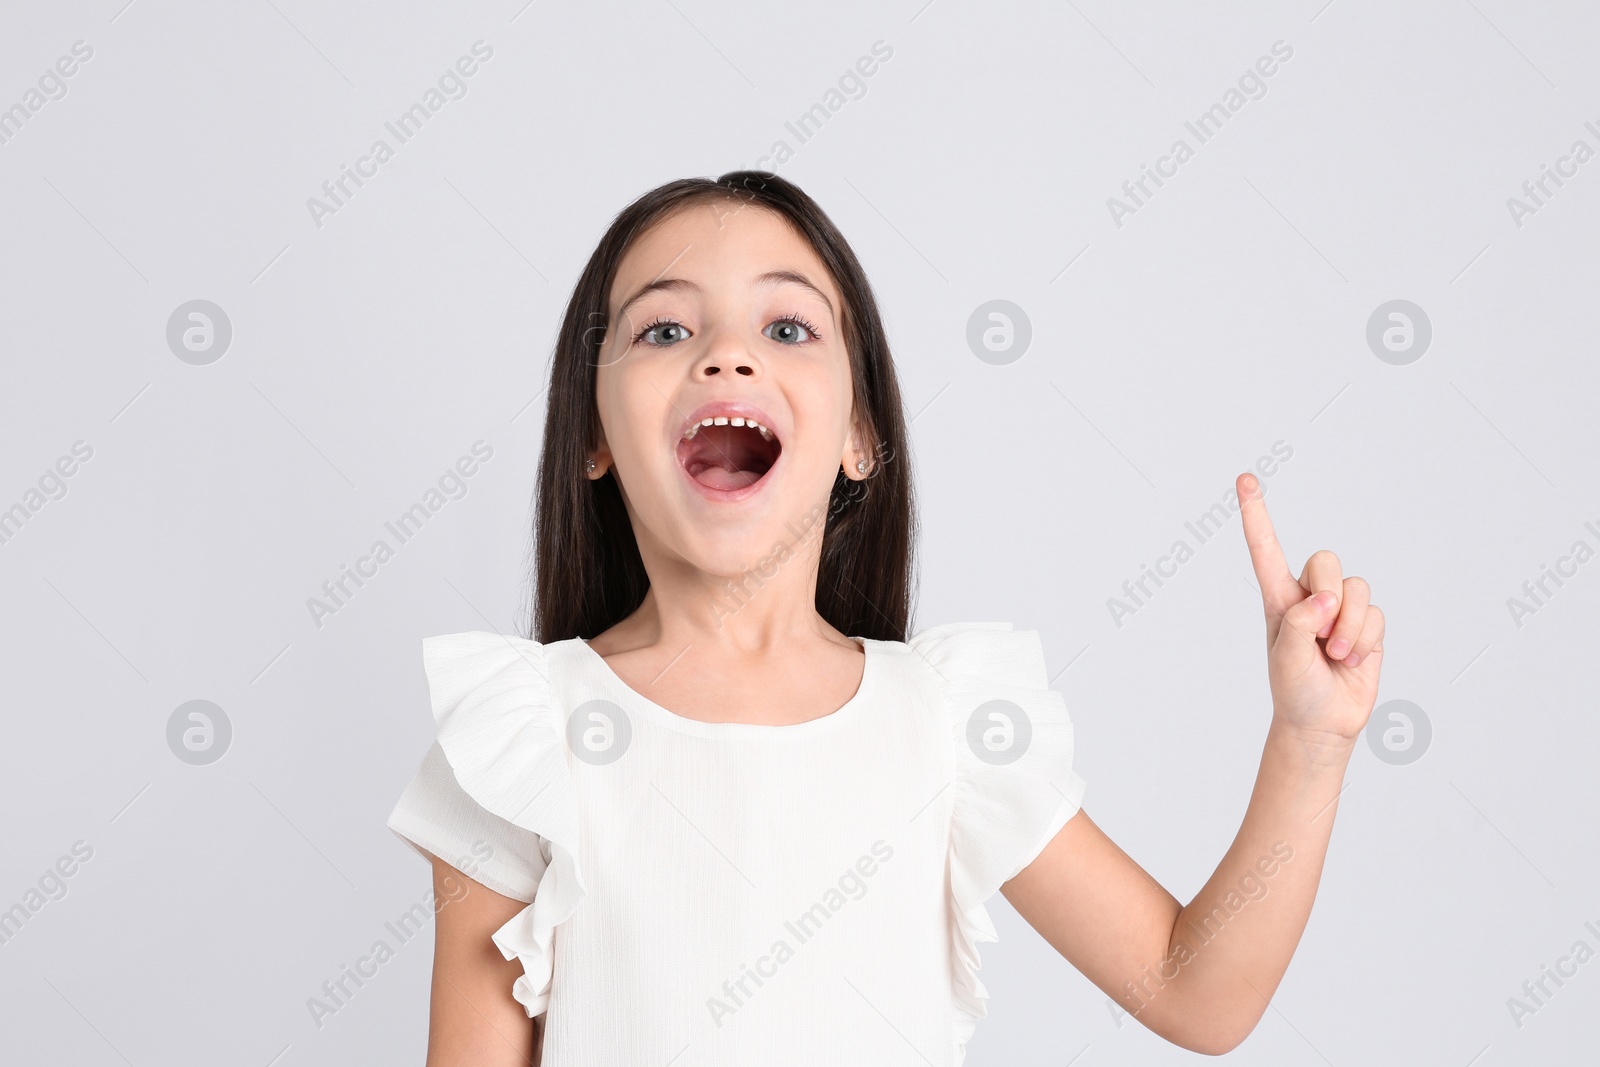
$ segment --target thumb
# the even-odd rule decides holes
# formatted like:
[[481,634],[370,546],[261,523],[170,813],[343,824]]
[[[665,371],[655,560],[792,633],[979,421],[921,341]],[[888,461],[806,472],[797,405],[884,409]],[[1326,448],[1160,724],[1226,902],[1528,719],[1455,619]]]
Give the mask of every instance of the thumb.
[[1318,633],[1334,620],[1338,602],[1334,594],[1328,591],[1322,591],[1293,605],[1284,613],[1276,644],[1285,646],[1293,665],[1302,665],[1314,656],[1320,655],[1320,650],[1316,644]]

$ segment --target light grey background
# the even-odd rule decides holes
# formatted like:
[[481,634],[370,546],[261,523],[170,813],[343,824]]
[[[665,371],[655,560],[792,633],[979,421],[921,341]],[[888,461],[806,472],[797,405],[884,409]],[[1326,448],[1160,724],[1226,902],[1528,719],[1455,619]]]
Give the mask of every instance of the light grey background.
[[[319,1029],[306,1004],[428,891],[427,869],[382,824],[432,735],[419,654],[422,635],[523,626],[530,505],[549,349],[575,275],[614,212],[658,182],[759,164],[780,139],[793,151],[776,169],[815,196],[855,245],[882,301],[911,413],[924,528],[918,625],[992,618],[1039,630],[1076,722],[1087,809],[1116,841],[1183,901],[1200,888],[1238,829],[1269,717],[1259,601],[1236,517],[1119,627],[1107,605],[1280,440],[1293,449],[1266,488],[1292,566],[1324,546],[1370,582],[1389,619],[1382,702],[1414,701],[1433,724],[1430,749],[1405,766],[1356,752],[1312,921],[1270,1011],[1231,1061],[1243,1064],[1512,1064],[1592,1061],[1600,962],[1589,962],[1519,1027],[1506,1002],[1600,925],[1594,664],[1600,562],[1588,561],[1519,626],[1507,603],[1580,541],[1600,549],[1594,323],[1600,160],[1588,161],[1519,225],[1506,201],[1600,127],[1592,9],[1502,1],[1203,5],[732,4],[663,0],[611,9],[557,3],[383,4],[105,2],[9,5],[0,32],[0,108],[14,105],[81,39],[94,55],[0,147],[4,374],[0,509],[16,505],[78,440],[93,454],[0,548],[7,709],[0,909],[14,905],[80,840],[94,853],[0,951],[6,1061],[113,1065],[421,1063],[432,934],[411,942]],[[982,946],[992,1011],[969,1047],[972,1064],[1175,1064],[1191,1057],[1126,1019],[995,897],[1001,942]],[[481,439],[494,457],[334,615],[315,624],[306,604]],[[306,201],[359,157],[479,39],[494,55],[339,211],[315,224]],[[169,315],[193,299],[213,300],[232,322],[232,346],[209,366],[180,361],[165,340]],[[168,717],[195,698],[216,702],[234,729],[223,759],[193,767],[167,748]],[[1392,366],[1367,347],[1368,316],[1393,298],[1424,308],[1434,335],[1420,361]],[[996,366],[967,347],[968,317],[996,298],[1024,309],[1033,337],[1021,359]],[[1294,53],[1206,144],[1185,129],[1280,40]],[[803,143],[788,129],[880,40],[893,55]],[[1182,137],[1195,155],[1119,226],[1106,202]]]

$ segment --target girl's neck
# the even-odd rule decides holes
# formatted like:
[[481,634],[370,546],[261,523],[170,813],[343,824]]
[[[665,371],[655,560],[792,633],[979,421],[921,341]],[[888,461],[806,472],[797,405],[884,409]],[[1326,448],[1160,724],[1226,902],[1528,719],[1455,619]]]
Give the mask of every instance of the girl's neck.
[[706,651],[720,650],[731,654],[756,653],[823,643],[848,644],[848,635],[842,635],[815,610],[817,562],[791,553],[787,560],[774,559],[765,566],[753,567],[736,577],[714,575],[691,567],[658,566],[645,559],[651,583],[640,606],[633,613],[588,643],[603,656],[655,646],[678,649],[694,646]]

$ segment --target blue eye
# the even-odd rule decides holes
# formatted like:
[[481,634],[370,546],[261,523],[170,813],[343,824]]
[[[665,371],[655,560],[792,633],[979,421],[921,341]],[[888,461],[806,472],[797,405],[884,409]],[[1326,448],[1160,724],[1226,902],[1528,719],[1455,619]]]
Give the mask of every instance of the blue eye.
[[774,322],[764,334],[770,338],[784,344],[797,345],[820,339],[818,332],[812,324],[797,315],[789,315]]
[[677,335],[668,340],[655,339],[647,342],[653,346],[660,347],[667,347],[684,339],[688,335],[682,324],[668,318],[660,318],[649,323],[634,336],[633,343],[637,344],[642,340],[657,333],[657,331],[668,332],[676,331]]

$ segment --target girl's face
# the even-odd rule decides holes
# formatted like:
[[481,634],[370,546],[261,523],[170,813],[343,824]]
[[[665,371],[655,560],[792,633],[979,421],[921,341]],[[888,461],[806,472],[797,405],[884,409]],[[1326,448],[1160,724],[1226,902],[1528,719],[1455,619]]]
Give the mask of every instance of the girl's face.
[[596,397],[602,428],[593,478],[612,470],[619,483],[644,560],[651,568],[675,560],[707,573],[733,577],[807,537],[818,537],[839,467],[858,480],[856,462],[869,456],[854,432],[850,359],[842,340],[843,303],[832,278],[811,247],[782,217],[764,208],[729,201],[691,206],[657,223],[635,243],[621,262],[608,301],[610,329],[600,350]]

